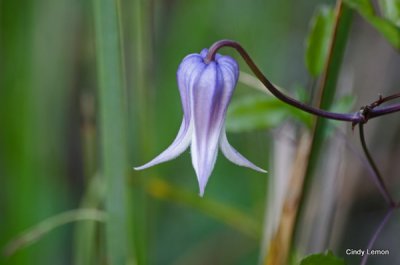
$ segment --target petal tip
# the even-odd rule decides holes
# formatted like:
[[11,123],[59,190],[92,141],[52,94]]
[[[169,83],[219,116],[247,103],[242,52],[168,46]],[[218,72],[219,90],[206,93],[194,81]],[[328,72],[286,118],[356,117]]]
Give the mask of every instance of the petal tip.
[[195,169],[198,181],[199,189],[199,196],[202,197],[203,197],[205,190],[209,177],[211,174],[211,172],[209,172],[206,174],[203,172],[199,172]]
[[199,197],[203,198],[204,194],[204,190],[200,190],[199,193]]
[[261,168],[258,168],[258,172],[263,173],[268,173],[268,171]]
[[202,197],[204,196],[206,185],[208,183],[200,183],[199,181],[199,196]]
[[152,166],[150,163],[145,164],[140,166],[136,166],[132,168],[137,171],[138,171],[146,169]]

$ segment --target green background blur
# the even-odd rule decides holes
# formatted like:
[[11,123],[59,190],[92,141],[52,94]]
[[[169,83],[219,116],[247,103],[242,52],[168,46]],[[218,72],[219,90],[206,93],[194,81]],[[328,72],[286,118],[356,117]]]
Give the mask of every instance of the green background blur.
[[[231,164],[220,154],[203,199],[199,198],[197,182],[188,151],[173,161],[139,172],[133,171],[132,167],[144,164],[167,147],[176,136],[182,117],[181,105],[175,78],[176,69],[183,57],[190,53],[199,52],[221,38],[238,40],[247,50],[266,75],[275,83],[293,92],[298,86],[308,88],[311,81],[304,64],[304,43],[313,11],[322,2],[333,5],[333,1],[301,0],[266,1],[214,0],[189,1],[181,0],[121,1],[121,15],[124,73],[128,112],[126,122],[129,175],[126,184],[135,196],[125,206],[134,212],[133,231],[127,230],[128,238],[139,238],[134,251],[143,264],[256,264],[259,260],[268,179],[273,173],[265,175]],[[93,194],[88,191],[101,176],[97,80],[94,23],[92,2],[72,0],[0,0],[0,249],[23,231],[56,214],[82,206],[103,209],[103,187]],[[37,242],[18,251],[10,257],[0,256],[0,264],[75,264],[79,237],[77,222],[53,230],[45,235]],[[257,165],[270,170],[273,130],[257,130],[240,133],[228,133],[231,144]],[[361,32],[365,31],[368,40],[380,37],[356,17],[352,40],[347,56],[359,61],[360,67],[346,58],[343,72],[355,74],[355,87],[363,85],[362,76],[369,73],[365,62],[372,56],[369,52],[370,46],[364,46]],[[381,39],[375,53],[382,65],[388,65],[383,91],[393,89],[399,78],[392,69],[399,66],[399,56]],[[104,263],[104,224],[96,224],[92,236],[94,264]],[[398,155],[398,124],[382,144],[374,143],[383,161],[388,146],[392,145],[394,155]],[[239,83],[233,99],[259,92]],[[373,100],[378,93],[372,86],[356,99],[366,102]],[[243,71],[250,72],[243,62],[232,50],[225,49],[221,51],[237,58]],[[349,231],[360,224],[362,214],[351,220]],[[375,194],[372,186],[362,195]],[[337,243],[336,247],[341,250],[343,244]],[[85,220],[86,225],[91,226],[92,222]]]

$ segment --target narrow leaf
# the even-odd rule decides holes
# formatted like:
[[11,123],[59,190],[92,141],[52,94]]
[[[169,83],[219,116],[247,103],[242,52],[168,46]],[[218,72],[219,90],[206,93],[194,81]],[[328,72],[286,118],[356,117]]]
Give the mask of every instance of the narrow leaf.
[[398,49],[400,49],[400,27],[398,27],[393,24],[389,21],[379,17],[374,16],[372,17],[367,17],[367,19],[387,40],[391,45]]
[[372,16],[375,14],[373,5],[372,4],[370,0],[345,0],[344,2],[352,8],[356,10],[364,16]]
[[228,110],[226,125],[227,131],[238,132],[249,131],[259,129],[264,129],[278,126],[285,118],[287,113],[283,107],[282,109],[282,103],[275,99],[276,98],[268,97],[253,96],[240,99],[232,102]]
[[305,55],[306,65],[308,70],[313,77],[320,75],[324,67],[327,57],[329,48],[331,41],[333,29],[334,17],[334,13],[332,8],[325,6],[323,6],[317,9],[311,22],[309,35],[306,40],[306,51]]
[[233,101],[230,105],[228,109],[226,124],[226,129],[231,132],[242,132],[260,129],[265,129],[277,127],[285,121],[287,117],[294,118],[307,125],[310,125],[311,121],[310,115],[285,104],[273,97],[267,97],[255,95]]
[[389,43],[396,48],[400,50],[400,37],[399,16],[399,12],[400,5],[398,0],[386,1],[381,1],[386,3],[385,4],[381,4],[385,18],[380,17],[375,14],[374,9],[370,1],[366,0],[345,0],[345,3],[349,5],[352,8],[358,11],[363,17],[367,21],[386,38]]

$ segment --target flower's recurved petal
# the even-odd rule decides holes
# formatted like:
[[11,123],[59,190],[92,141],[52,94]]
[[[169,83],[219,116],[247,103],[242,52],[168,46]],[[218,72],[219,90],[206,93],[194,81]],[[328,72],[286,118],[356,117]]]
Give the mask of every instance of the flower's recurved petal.
[[233,163],[238,164],[236,165],[247,167],[252,169],[263,173],[267,173],[267,171],[255,165],[243,156],[236,150],[230,145],[227,139],[225,131],[225,128],[224,128],[220,138],[220,147],[222,152],[228,160],[229,160]]
[[199,54],[192,54],[185,57],[179,67],[177,73],[177,78],[184,116],[178,135],[170,146],[158,156],[146,164],[134,169],[139,170],[144,169],[169,160],[173,159],[179,155],[191,144],[191,150],[192,162],[198,179],[200,190],[200,195],[203,195],[207,183],[215,164],[218,152],[219,144],[223,153],[229,160],[238,165],[248,167],[261,172],[267,172],[256,166],[241,155],[228,143],[225,132],[224,126],[227,108],[229,104],[237,82],[239,73],[237,62],[228,56],[222,56],[216,53],[215,60],[205,64],[204,60],[209,50],[205,49]]
[[173,142],[169,147],[156,157],[152,160],[144,165],[133,168],[136,170],[140,170],[145,169],[158,164],[171,160],[175,158],[185,151],[188,147],[191,141],[191,137],[193,128],[192,122],[191,121],[187,127],[184,117],[177,136]]
[[174,159],[187,149],[191,141],[192,129],[193,126],[191,120],[192,120],[190,94],[190,88],[200,74],[203,67],[203,58],[198,54],[190,54],[183,59],[177,71],[177,79],[182,105],[183,112],[184,114],[182,123],[177,136],[171,145],[159,155],[149,162],[144,165],[139,167],[135,167],[136,170],[140,170],[145,169],[160,163]]

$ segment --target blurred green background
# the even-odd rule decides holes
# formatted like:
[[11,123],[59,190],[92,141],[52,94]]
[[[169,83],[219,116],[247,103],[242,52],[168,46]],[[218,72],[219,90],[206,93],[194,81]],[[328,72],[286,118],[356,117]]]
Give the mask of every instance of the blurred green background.
[[[203,198],[199,198],[197,182],[188,151],[173,161],[139,172],[134,171],[132,167],[144,164],[167,147],[176,136],[182,117],[181,105],[175,78],[177,68],[183,57],[190,53],[199,52],[221,38],[237,40],[243,45],[269,79],[297,97],[308,99],[315,81],[308,73],[304,61],[305,42],[313,13],[323,3],[334,7],[334,1],[300,0],[267,1],[213,0],[135,0],[131,1],[25,0],[0,0],[0,245],[1,249],[24,231],[53,216],[82,207],[99,210],[90,213],[75,212],[43,224],[44,230],[59,221],[60,227],[43,232],[39,240],[18,250],[10,256],[1,255],[0,264],[107,264],[109,247],[104,240],[114,234],[113,248],[128,256],[129,264],[257,264],[262,258],[266,214],[268,182],[274,175],[273,160],[276,135],[288,121],[297,130],[306,126],[274,111],[259,127],[228,133],[229,140],[238,150],[256,164],[270,171],[267,175],[231,164],[220,154]],[[340,189],[333,188],[334,202],[328,214],[328,225],[332,230],[322,236],[324,243],[317,245],[303,243],[301,231],[298,237],[299,255],[333,249],[337,255],[355,262],[344,255],[344,248],[365,246],[385,207],[362,167],[350,150],[344,149],[348,162],[341,163]],[[356,102],[353,110],[376,99],[379,93],[387,94],[398,90],[400,57],[393,47],[357,14],[352,26],[339,81],[336,98],[350,94]],[[368,137],[393,191],[399,195],[398,182],[399,128],[396,117],[386,117],[379,121],[372,121]],[[119,191],[123,203],[116,213],[125,218],[115,234],[105,229],[103,209],[117,204]],[[379,242],[393,251],[383,264],[398,264],[400,257],[394,253],[400,237],[391,235],[389,231],[398,231],[398,226],[392,221]],[[265,97],[262,93],[240,82],[233,98],[233,104],[248,96]],[[236,57],[243,72],[251,72],[233,50],[224,49],[220,52]],[[358,145],[357,137],[346,126],[340,143],[344,138]],[[103,172],[120,172],[123,181],[118,184]],[[108,28],[116,34],[115,41],[101,35]],[[119,90],[120,99],[113,100],[113,85]],[[308,233],[308,242],[317,240],[319,234]],[[115,55],[107,53],[110,43],[116,45]],[[326,152],[325,161],[338,154]],[[30,235],[37,236],[41,228],[36,227]],[[30,238],[24,237],[18,241],[23,245]],[[107,196],[109,187],[116,197]],[[117,67],[109,62],[119,62],[123,67]],[[306,221],[301,227],[310,227],[311,222]],[[368,183],[359,190],[360,181]],[[120,158],[110,154],[123,152]],[[311,200],[320,201],[317,193]],[[119,27],[111,28],[117,22]]]

